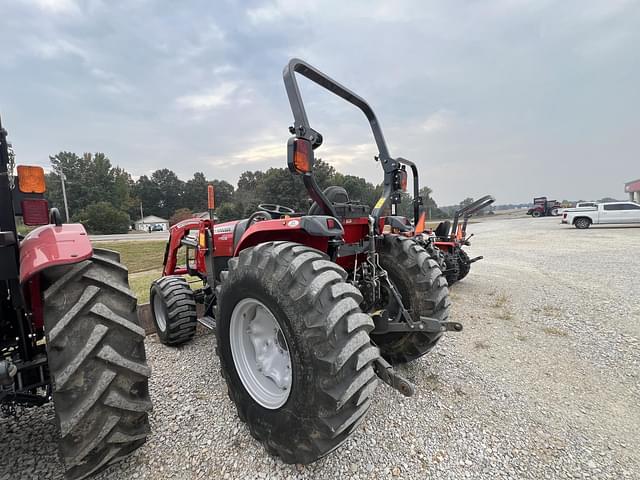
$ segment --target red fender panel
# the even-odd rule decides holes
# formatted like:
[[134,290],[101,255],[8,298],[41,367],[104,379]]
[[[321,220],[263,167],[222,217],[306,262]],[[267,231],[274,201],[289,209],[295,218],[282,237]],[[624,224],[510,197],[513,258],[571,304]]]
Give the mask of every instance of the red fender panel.
[[91,258],[93,251],[90,240],[84,227],[80,224],[65,224],[58,226],[49,224],[39,227],[30,232],[20,244],[20,282],[23,283],[36,273],[53,266],[76,263]]

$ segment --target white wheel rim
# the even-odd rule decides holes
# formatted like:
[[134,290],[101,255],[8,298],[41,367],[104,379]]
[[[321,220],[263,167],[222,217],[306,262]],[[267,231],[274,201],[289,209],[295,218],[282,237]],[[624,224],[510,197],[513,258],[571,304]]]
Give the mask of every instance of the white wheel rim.
[[166,332],[167,318],[167,314],[166,309],[164,305],[160,296],[156,294],[154,297],[153,304],[154,315],[158,329],[162,332]]
[[229,335],[232,356],[236,370],[245,389],[256,402],[267,409],[276,409],[285,404],[290,394],[292,383],[292,372],[291,359],[288,346],[281,327],[273,313],[261,302],[253,298],[245,298],[236,305],[231,315]]

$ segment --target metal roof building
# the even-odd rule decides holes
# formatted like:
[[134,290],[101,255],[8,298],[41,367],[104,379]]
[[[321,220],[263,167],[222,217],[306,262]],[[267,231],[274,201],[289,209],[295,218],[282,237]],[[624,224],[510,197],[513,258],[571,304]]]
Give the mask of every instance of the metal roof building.
[[625,192],[629,194],[630,200],[640,203],[640,179],[638,179],[633,181],[625,183]]

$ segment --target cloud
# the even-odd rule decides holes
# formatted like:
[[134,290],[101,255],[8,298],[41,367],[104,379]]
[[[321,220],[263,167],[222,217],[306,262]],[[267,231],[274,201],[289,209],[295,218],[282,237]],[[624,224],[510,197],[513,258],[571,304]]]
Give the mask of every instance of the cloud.
[[243,166],[247,164],[266,163],[275,162],[277,160],[281,162],[279,166],[283,166],[282,160],[286,154],[286,145],[282,141],[249,147],[235,153],[222,157],[217,157],[209,160],[209,163],[214,166]]
[[449,129],[453,122],[454,113],[448,110],[439,110],[429,116],[423,123],[421,127],[423,131],[429,134],[433,134],[445,131]]
[[[19,0],[3,4],[0,44],[11,45],[0,63],[3,121],[7,124],[20,156],[37,161],[61,150],[103,151],[135,176],[165,166],[187,179],[196,171],[234,183],[245,168],[283,167],[291,115],[281,77],[282,68],[293,55],[305,59],[368,100],[377,112],[391,152],[421,162],[421,180],[438,192],[437,202],[452,205],[466,196],[494,193],[502,201],[523,201],[537,193],[560,197],[593,198],[616,195],[623,181],[638,176],[636,131],[640,131],[637,48],[640,43],[640,4],[629,0],[569,0],[488,0],[484,2],[440,2],[433,0],[403,0],[384,2],[329,0],[301,6],[296,0],[273,0],[265,2],[178,2],[138,0],[132,2]],[[377,150],[361,113],[303,79],[300,83],[312,125],[325,135],[325,144],[316,154],[344,172],[380,182],[380,170],[372,159]],[[611,159],[611,168],[597,176],[574,173],[592,171],[605,159]],[[557,168],[569,170],[577,181],[567,183]]]
[[80,9],[74,0],[23,0],[24,3],[32,5],[45,12],[58,15],[80,14]]
[[88,57],[87,51],[77,44],[64,38],[58,38],[54,39],[48,38],[35,38],[30,40],[30,49],[38,56],[45,59],[55,59],[64,56],[75,56],[85,61]]
[[216,109],[229,103],[233,95],[238,90],[238,84],[231,82],[223,82],[214,89],[202,92],[198,94],[186,95],[177,98],[176,103],[180,108],[200,112],[212,110]]

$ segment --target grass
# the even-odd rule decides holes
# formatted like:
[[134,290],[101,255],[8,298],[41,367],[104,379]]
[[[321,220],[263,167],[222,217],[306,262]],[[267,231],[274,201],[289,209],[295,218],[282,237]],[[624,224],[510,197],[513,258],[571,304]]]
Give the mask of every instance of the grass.
[[[129,271],[129,281],[130,287],[138,298],[138,304],[147,303],[149,300],[149,290],[152,282],[161,276],[166,242],[164,241],[144,241],[94,242],[95,248],[103,248],[119,252],[121,256],[121,262],[126,265]],[[202,283],[199,279],[186,276],[188,282],[189,282],[192,289],[197,289],[202,287]]]
[[560,308],[552,305],[544,305],[540,308],[541,307],[535,307],[531,310],[535,313],[541,313],[549,317],[557,316],[561,314],[562,312]]
[[157,269],[134,274],[129,276],[129,281],[130,287],[134,292],[138,298],[138,303],[140,304],[149,302],[149,290],[152,282],[163,274],[161,269]]
[[103,248],[119,252],[121,256],[121,262],[125,264],[129,270],[129,274],[161,269],[162,267],[166,242],[164,241],[122,241],[118,242],[94,242],[95,248]]
[[497,295],[496,296],[494,302],[492,306],[495,308],[501,308],[505,307],[508,301],[508,299],[507,295],[501,293]]
[[564,337],[568,336],[568,332],[562,329],[555,327],[547,327],[543,328],[544,333],[551,336],[555,336]]

